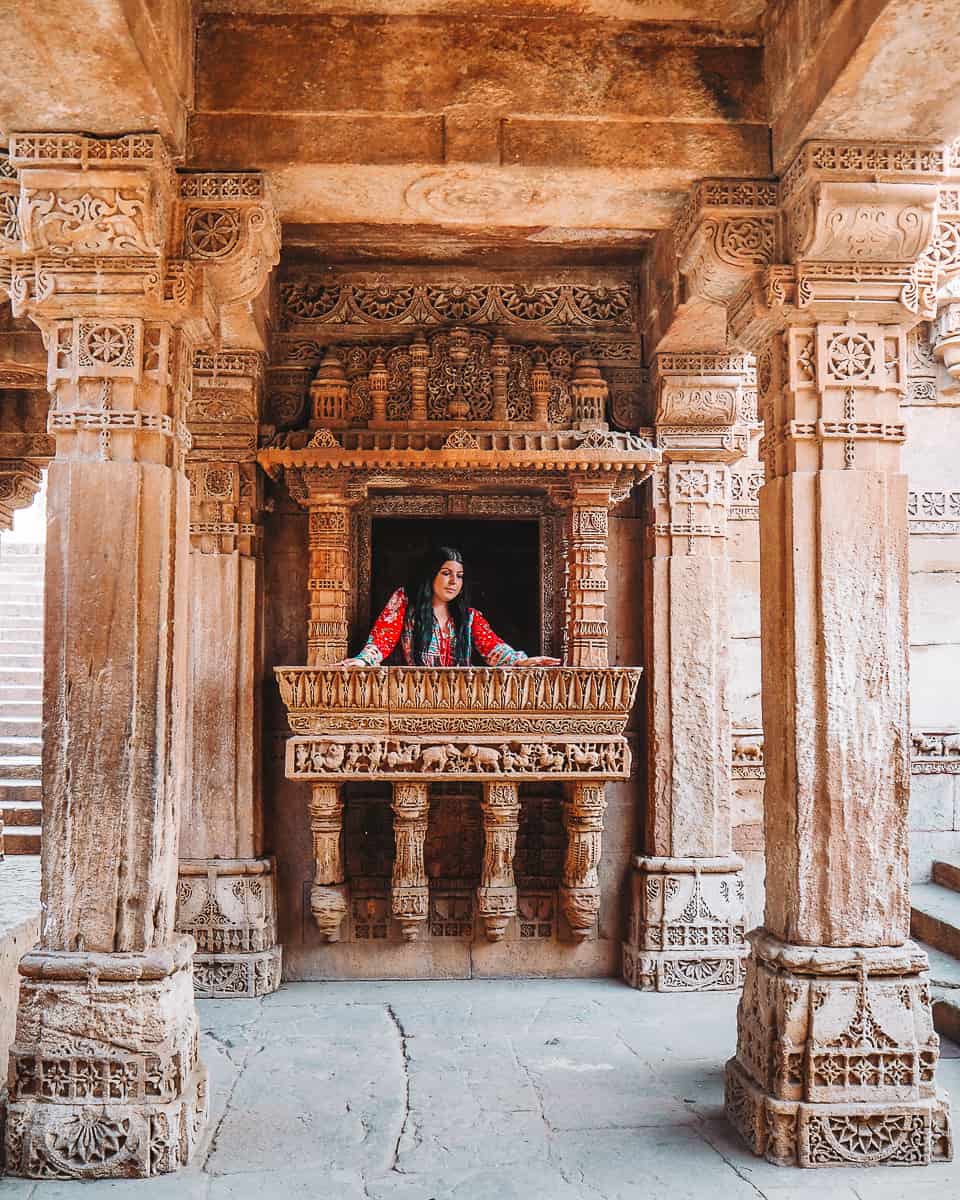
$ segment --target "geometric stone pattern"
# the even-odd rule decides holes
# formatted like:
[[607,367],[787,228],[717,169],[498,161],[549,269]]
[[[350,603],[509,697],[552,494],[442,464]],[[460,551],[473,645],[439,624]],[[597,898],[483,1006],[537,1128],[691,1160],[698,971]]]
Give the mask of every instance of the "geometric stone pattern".
[[780,1165],[918,1165],[953,1157],[948,1098],[934,1086],[940,1041],[933,1028],[926,955],[912,944],[892,950],[843,950],[790,946],[759,930],[749,936],[753,945],[738,1016],[738,1048],[727,1067],[726,1114],[753,1151]]
[[197,948],[194,960],[194,987],[197,998],[224,998],[266,995],[280,985],[281,947],[277,944],[275,884],[275,864],[273,860],[211,860],[181,860],[179,867],[177,925],[179,931],[194,938]]
[[637,858],[633,875],[628,937],[622,946],[624,978],[628,984],[641,990],[670,991],[738,990],[742,982],[742,964],[749,950],[744,940],[744,888],[741,860],[733,856],[714,859],[667,859]]
[[4,1146],[8,1171],[34,1178],[140,1177],[173,1171],[188,1162],[207,1118],[207,1073],[198,1060],[197,1020],[192,1001],[190,940],[182,937],[168,948],[140,954],[115,955],[33,951],[23,959],[16,1039],[10,1053],[9,1095]]

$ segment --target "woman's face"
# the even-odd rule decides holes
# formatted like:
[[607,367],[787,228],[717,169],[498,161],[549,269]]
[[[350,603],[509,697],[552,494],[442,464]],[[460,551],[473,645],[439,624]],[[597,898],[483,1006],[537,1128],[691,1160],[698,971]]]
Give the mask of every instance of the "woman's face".
[[442,565],[433,582],[433,598],[436,603],[449,603],[461,592],[463,585],[463,564],[448,559]]

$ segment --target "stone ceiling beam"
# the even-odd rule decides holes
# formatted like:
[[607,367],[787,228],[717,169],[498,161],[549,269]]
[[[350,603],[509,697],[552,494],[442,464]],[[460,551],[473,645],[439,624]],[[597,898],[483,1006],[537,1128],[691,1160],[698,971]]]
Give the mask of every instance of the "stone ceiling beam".
[[765,12],[764,74],[769,93],[775,171],[781,171],[804,141],[815,139],[882,139],[951,141],[960,134],[960,93],[956,86],[956,32],[960,25],[960,0],[945,0],[935,5],[919,5],[911,0],[846,0],[837,6],[825,0],[775,0]]
[[26,128],[41,131],[88,129],[104,135],[147,129],[158,130],[176,155],[184,150],[187,105],[192,101],[193,8],[190,0],[170,0],[162,5],[146,0],[47,0],[42,4],[4,5],[4,72],[0,88],[0,134],[5,140],[13,130]]

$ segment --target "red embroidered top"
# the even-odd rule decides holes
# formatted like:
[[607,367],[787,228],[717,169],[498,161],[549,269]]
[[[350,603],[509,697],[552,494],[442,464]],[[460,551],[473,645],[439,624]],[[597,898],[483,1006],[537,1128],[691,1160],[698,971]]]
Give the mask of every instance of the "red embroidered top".
[[[370,666],[378,666],[390,655],[401,639],[406,664],[413,665],[411,630],[404,628],[408,604],[404,588],[395,591],[375,623],[367,640],[357,659]],[[468,611],[468,626],[473,646],[489,666],[510,666],[529,657],[523,652],[513,649],[496,634],[482,613],[470,607]],[[424,657],[426,666],[454,666],[453,652],[456,629],[450,618],[443,628],[435,618],[430,646]]]

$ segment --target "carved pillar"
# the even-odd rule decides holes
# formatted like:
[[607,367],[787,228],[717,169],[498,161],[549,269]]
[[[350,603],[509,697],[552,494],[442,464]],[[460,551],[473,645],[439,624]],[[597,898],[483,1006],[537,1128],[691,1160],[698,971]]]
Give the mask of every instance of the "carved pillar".
[[780,184],[792,264],[769,269],[730,311],[734,335],[757,348],[767,482],[760,492],[766,871],[765,928],[754,932],[738,1016],[738,1051],[727,1067],[726,1112],[754,1152],[780,1164],[829,1165],[921,1164],[950,1156],[949,1104],[935,1082],[939,1041],[933,1029],[926,955],[910,941],[906,827],[909,778],[907,591],[907,480],[900,470],[906,332],[933,307],[933,278],[921,259],[933,233],[937,187],[916,181],[944,168],[942,151],[917,146],[869,147],[870,166],[845,146],[807,144]]
[[517,784],[508,783],[485,784],[481,808],[484,842],[481,884],[477,891],[478,910],[484,922],[487,936],[490,941],[502,940],[509,921],[517,914],[517,890],[513,867],[519,823],[520,804]]
[[307,663],[311,666],[322,666],[340,661],[348,655],[350,584],[353,560],[351,502],[345,491],[326,493],[311,493],[308,500],[309,572],[309,615],[307,645]]
[[608,666],[608,632],[606,605],[607,584],[608,524],[609,489],[584,487],[574,489],[569,502],[567,529],[567,652],[571,666]]
[[606,808],[605,784],[576,783],[571,785],[569,797],[564,801],[563,820],[567,841],[560,892],[560,905],[575,941],[582,941],[595,935],[600,903],[600,894],[598,870],[602,847],[603,814]]
[[310,897],[310,906],[315,921],[326,942],[339,941],[341,923],[348,909],[349,890],[346,884],[342,848],[343,822],[343,802],[338,784],[314,784],[311,789],[310,814],[314,851],[314,879]]
[[507,420],[508,387],[510,348],[505,338],[498,335],[492,342],[490,359],[491,367],[493,403],[492,420],[504,425]]
[[13,529],[13,515],[15,511],[29,507],[40,488],[42,477],[40,469],[32,463],[22,459],[0,459],[0,532]]
[[24,957],[5,1126],[6,1170],[17,1175],[85,1178],[152,1175],[174,1170],[190,1159],[207,1116],[206,1070],[198,1061],[191,940],[174,932],[178,833],[185,750],[188,493],[182,458],[189,441],[183,414],[194,337],[209,330],[176,268],[165,262],[168,215],[175,182],[160,138],[141,134],[102,141],[77,135],[13,135],[10,161],[20,170],[19,243],[11,264],[13,305],[45,330],[52,401],[48,422],[57,450],[49,470],[45,572],[42,923],[40,945]]
[[243,350],[202,351],[194,355],[192,392],[186,409],[193,443],[187,466],[191,494],[190,659],[190,784],[185,796],[181,827],[177,928],[195,938],[194,983],[197,996],[222,998],[267,994],[280,986],[281,949],[277,944],[275,862],[263,856],[263,822],[261,789],[262,593],[261,483],[254,459],[263,371],[263,354]]
[[418,422],[427,421],[427,392],[429,347],[423,334],[419,333],[414,339],[410,347],[411,415],[411,420]]
[[416,940],[418,928],[428,919],[429,891],[424,864],[424,845],[428,824],[429,802],[429,786],[424,783],[398,783],[393,785],[392,808],[394,815],[395,856],[392,878],[391,904],[393,917],[398,921],[403,938],[408,941]]
[[726,543],[731,461],[746,449],[746,431],[736,428],[742,390],[754,380],[751,356],[692,352],[655,356],[658,442],[667,460],[652,479],[645,572],[645,644],[647,661],[649,766],[645,855],[635,861],[628,940],[623,947],[624,978],[635,988],[662,991],[733,990],[741,985],[741,961],[745,956],[742,860],[732,854],[730,806],[729,609],[730,577]]

